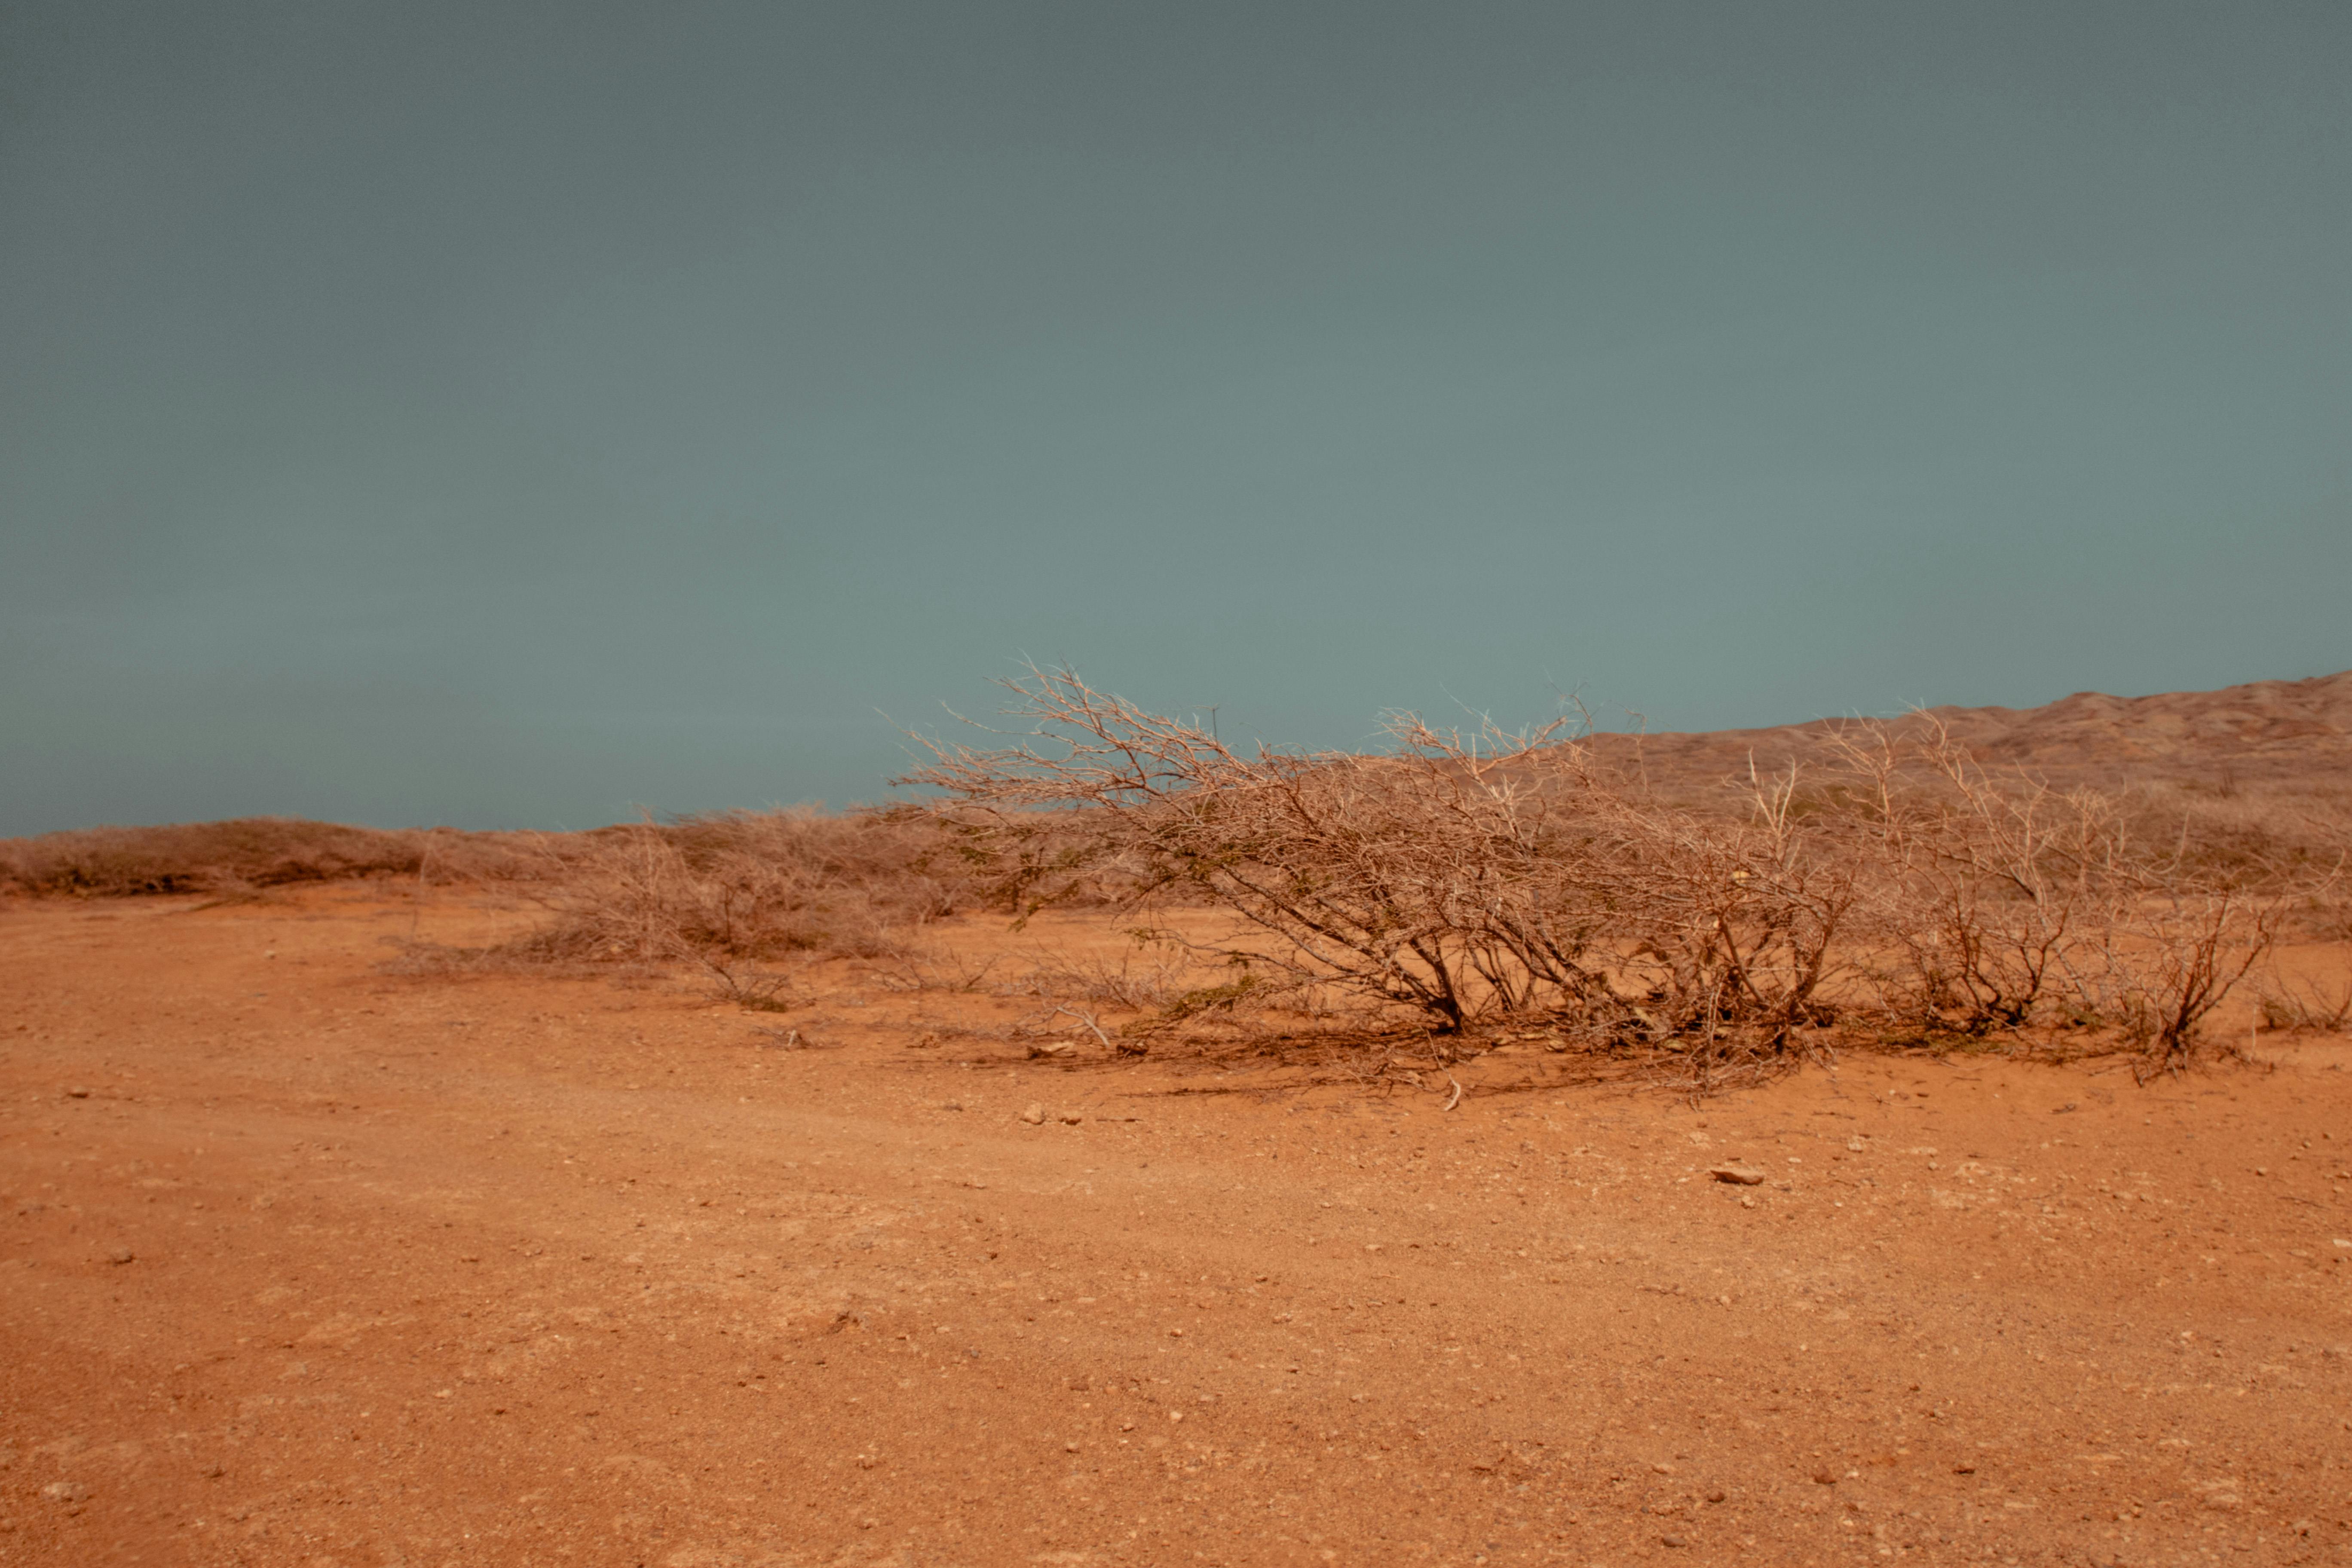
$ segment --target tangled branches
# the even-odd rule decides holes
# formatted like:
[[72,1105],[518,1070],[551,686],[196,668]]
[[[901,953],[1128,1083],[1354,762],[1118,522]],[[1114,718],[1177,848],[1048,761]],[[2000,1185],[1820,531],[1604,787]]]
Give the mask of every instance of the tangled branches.
[[1859,725],[1843,738],[1822,782],[1748,773],[1722,810],[1674,809],[1603,768],[1566,722],[1524,732],[1438,731],[1411,714],[1391,716],[1381,754],[1240,752],[1191,726],[1096,689],[1066,669],[1007,681],[1019,726],[991,749],[926,740],[933,761],[908,779],[940,792],[934,813],[962,837],[972,864],[1016,898],[1042,902],[1072,879],[1117,868],[1142,900],[1180,894],[1238,915],[1244,934],[1212,951],[1244,970],[1411,1010],[1444,1033],[1530,1020],[1589,1046],[1674,1046],[1703,1055],[1784,1050],[1847,1016],[1942,1035],[2059,1020],[2111,1024],[2168,1064],[2275,933],[2276,900],[2198,878],[2137,846],[2117,812],[2098,795],[1994,782],[1938,732],[1900,742],[1886,730]]

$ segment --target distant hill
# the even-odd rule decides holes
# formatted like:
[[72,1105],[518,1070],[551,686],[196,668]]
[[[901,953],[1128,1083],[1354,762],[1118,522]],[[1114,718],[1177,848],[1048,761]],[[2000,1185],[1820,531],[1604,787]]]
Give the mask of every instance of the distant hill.
[[[2352,670],[2303,680],[2254,682],[2208,692],[2179,692],[2126,699],[2084,691],[2034,709],[1937,707],[1925,711],[1989,766],[2021,766],[2059,783],[2183,785],[2224,793],[2244,786],[2307,787],[2326,795],[2352,791]],[[1797,725],[1706,732],[1597,735],[1592,742],[1601,754],[1622,766],[1642,769],[1654,787],[1675,792],[1710,786],[1746,773],[1751,756],[1759,768],[1773,771],[1822,754],[1825,736],[1853,721],[1825,720]],[[1885,721],[1900,733],[1920,727],[1919,714]]]

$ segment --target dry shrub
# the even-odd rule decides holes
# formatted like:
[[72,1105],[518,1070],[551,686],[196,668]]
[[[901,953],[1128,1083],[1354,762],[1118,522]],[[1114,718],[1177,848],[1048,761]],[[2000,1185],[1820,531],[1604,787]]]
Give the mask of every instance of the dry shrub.
[[1025,743],[992,752],[942,744],[915,781],[947,792],[940,816],[971,842],[976,861],[1028,870],[1040,837],[1058,839],[1064,862],[1116,862],[1136,879],[1139,898],[1181,889],[1239,914],[1254,936],[1205,950],[1237,973],[1223,988],[1236,997],[1255,985],[1326,987],[1411,1010],[1449,1034],[1496,1020],[1538,1016],[1588,1040],[1739,1037],[1777,1047],[1798,1027],[1828,1020],[1822,995],[1839,925],[1856,896],[1850,867],[1819,851],[1785,784],[1758,784],[1750,815],[1725,822],[1644,805],[1612,784],[1558,728],[1514,735],[1489,729],[1465,738],[1400,715],[1389,726],[1397,748],[1388,755],[1238,753],[1209,736],[1055,672],[1014,683]]
[[1197,1004],[1196,998],[1230,980],[1202,964],[1193,954],[1170,943],[1152,942],[1115,957],[1036,954],[1015,984],[1018,990],[1046,1001],[1076,1000],[1137,1013],[1152,1012]]
[[290,818],[264,817],[147,827],[100,827],[0,841],[0,888],[33,895],[118,896],[233,892],[304,883],[398,876],[441,879],[501,879],[534,876],[541,868],[522,835],[470,834],[452,829],[382,830]]
[[2352,1034],[2352,979],[2340,980],[2334,985],[2315,977],[2299,981],[2280,978],[2263,986],[2257,1002],[2260,1028],[2284,1034]]
[[932,742],[933,763],[908,780],[943,793],[935,814],[965,840],[974,865],[1034,891],[1045,863],[1066,881],[1113,866],[1139,902],[1177,892],[1238,915],[1247,934],[1202,952],[1234,968],[1234,995],[1258,985],[1329,987],[1415,1016],[1444,1034],[1532,1022],[1584,1046],[1675,1050],[1707,1065],[1789,1054],[1835,1023],[1939,1037],[2069,1022],[2095,1025],[2165,1066],[2185,1058],[2201,1023],[2277,933],[2281,885],[2147,847],[2105,796],[1990,777],[1937,731],[1918,742],[1863,726],[1846,738],[1819,784],[1801,792],[1799,772],[1740,780],[1733,810],[1673,806],[1597,763],[1581,737],[1560,725],[1525,733],[1438,731],[1408,714],[1391,720],[1387,754],[1238,752],[1189,726],[1090,688],[1070,671],[1037,672],[1013,682],[1014,743],[984,749]]
[[1872,956],[1863,966],[1888,1018],[1931,1031],[1972,1034],[2063,1021],[2111,1025],[2130,1043],[2168,1063],[2186,1056],[2202,1023],[2275,940],[2305,868],[2239,855],[2223,861],[2195,850],[2189,834],[2151,844],[2145,815],[2097,789],[2058,790],[2022,771],[1994,776],[1933,723],[1900,741],[1885,726],[1859,723],[1840,734],[1823,816],[1854,823],[1864,897],[1856,932]]
[[0,889],[37,895],[235,894],[297,883],[397,877],[429,883],[526,884],[555,915],[541,931],[495,948],[468,951],[410,942],[394,967],[409,973],[455,974],[527,964],[696,964],[712,974],[722,993],[755,1006],[773,1002],[783,982],[761,966],[789,955],[886,953],[908,932],[950,911],[971,895],[971,877],[934,823],[917,811],[859,811],[829,816],[813,808],[719,813],[567,835],[467,833],[446,828],[390,831],[277,817],[145,828],[100,828],[0,842]]
[[775,999],[784,979],[761,966],[798,955],[874,956],[896,952],[904,933],[953,911],[966,889],[966,877],[932,825],[916,813],[862,812],[827,816],[810,807],[761,812],[739,811],[617,826],[550,844],[562,869],[551,895],[554,921],[498,951],[509,960],[546,963],[696,963],[714,976],[722,994],[754,1005]]
[[2167,845],[2185,868],[2203,881],[2242,884],[2294,882],[2315,898],[2292,912],[2295,922],[2317,935],[2351,936],[2347,906],[2339,900],[2343,872],[2352,866],[2352,784],[2299,777],[2283,780],[2262,779],[2210,784],[2181,779],[2123,780],[2105,790],[2141,840]]

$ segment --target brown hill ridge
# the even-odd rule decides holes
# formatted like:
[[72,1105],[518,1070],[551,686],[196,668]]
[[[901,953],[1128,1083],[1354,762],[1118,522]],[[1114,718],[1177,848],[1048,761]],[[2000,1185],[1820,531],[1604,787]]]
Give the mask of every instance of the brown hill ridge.
[[[2325,788],[2352,784],[2352,670],[2303,680],[2254,682],[2208,692],[2175,692],[2132,699],[2084,691],[2033,709],[1937,707],[1924,712],[1989,766],[2021,766],[2060,782],[2166,782],[2228,788],[2239,783],[2305,783]],[[1822,720],[1801,724],[1748,730],[1595,736],[1601,754],[1643,768],[1660,787],[1691,787],[1745,772],[1751,757],[1759,768],[1773,771],[1822,755],[1827,738],[1855,721]],[[1924,717],[1915,712],[1885,722],[1899,734],[1916,731]]]

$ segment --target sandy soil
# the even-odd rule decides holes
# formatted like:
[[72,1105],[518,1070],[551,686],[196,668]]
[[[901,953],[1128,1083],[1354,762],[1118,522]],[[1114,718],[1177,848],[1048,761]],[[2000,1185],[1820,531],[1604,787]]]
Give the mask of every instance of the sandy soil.
[[[342,889],[237,908],[171,900],[0,908],[0,1563],[67,1564],[1384,1563],[2352,1562],[2352,1044],[2265,1045],[2275,1063],[2136,1088],[2127,1073],[1978,1058],[1847,1061],[1702,1105],[1594,1087],[1537,1087],[1547,1059],[1498,1060],[1459,1107],[1199,1064],[1038,1063],[940,1026],[1003,1016],[1012,1001],[886,990],[842,965],[812,1009],[778,1018],[718,1006],[682,985],[497,976],[457,982],[384,974],[385,936],[466,934],[510,916]],[[1705,1169],[1735,1155],[1769,1171],[1759,1186],[1718,1184]]]

